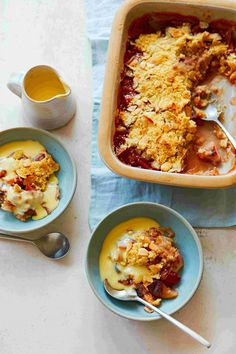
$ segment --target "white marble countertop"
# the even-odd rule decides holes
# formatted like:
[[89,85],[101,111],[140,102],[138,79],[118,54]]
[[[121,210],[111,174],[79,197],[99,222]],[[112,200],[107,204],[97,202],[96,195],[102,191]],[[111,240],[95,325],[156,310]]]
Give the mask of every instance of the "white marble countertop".
[[[26,70],[33,65],[48,64],[56,68],[71,85],[77,99],[78,110],[75,118],[65,127],[54,132],[65,143],[76,159],[78,171],[78,187],[72,203],[62,216],[44,230],[59,230],[67,234],[71,242],[72,248],[70,255],[57,263],[44,258],[32,245],[0,240],[0,354],[76,354],[80,353],[127,354],[179,354],[198,354],[208,351],[190,338],[163,320],[150,323],[142,323],[125,320],[116,316],[103,307],[91,292],[85,276],[84,265],[86,249],[90,235],[87,221],[90,195],[90,171],[91,108],[92,106],[89,49],[85,36],[84,21],[84,9],[82,0],[61,1],[57,0],[9,0],[0,2],[0,129],[25,125],[22,116],[20,99],[9,91],[6,86],[7,79],[12,71]],[[199,232],[204,252],[205,267],[202,282],[194,297],[175,317],[203,335],[212,343],[212,348],[207,352],[218,354],[235,354],[236,338],[234,329],[236,324],[236,307],[235,303],[236,279],[236,245],[235,228],[223,230],[203,230]],[[34,236],[45,231],[40,229]]]

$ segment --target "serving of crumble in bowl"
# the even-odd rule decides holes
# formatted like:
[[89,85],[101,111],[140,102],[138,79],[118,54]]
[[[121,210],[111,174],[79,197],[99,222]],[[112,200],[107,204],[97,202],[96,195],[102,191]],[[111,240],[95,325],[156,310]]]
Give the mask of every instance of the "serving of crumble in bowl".
[[162,1],[131,0],[122,6],[115,19],[111,36],[99,126],[99,148],[102,159],[112,171],[126,177],[152,182],[183,186],[214,188],[230,186],[236,183],[236,156],[234,148],[223,132],[214,122],[204,122],[204,110],[212,103],[221,113],[220,118],[229,130],[235,135],[234,121],[236,114],[236,106],[235,102],[236,92],[236,24],[235,20],[236,6],[226,1],[219,8],[219,3],[210,0],[198,3],[193,0],[188,4],[181,0],[173,4],[166,0]]
[[88,280],[93,291],[100,301],[110,310],[116,314],[129,319],[145,321],[155,320],[161,318],[158,314],[150,312],[140,304],[115,300],[106,293],[103,287],[103,280],[107,279],[114,288],[121,289],[135,288],[138,294],[153,305],[158,306],[167,313],[172,314],[182,308],[193,296],[199,285],[203,270],[203,258],[201,245],[196,233],[189,223],[179,214],[172,209],[159,204],[140,202],[125,205],[113,211],[102,220],[94,230],[87,250],[86,271]]
[[40,129],[32,128],[14,128],[0,132],[0,230],[9,233],[17,233],[30,232],[45,226],[57,218],[66,208],[69,204],[74,194],[76,188],[77,174],[75,164],[70,154],[60,141],[50,133]]

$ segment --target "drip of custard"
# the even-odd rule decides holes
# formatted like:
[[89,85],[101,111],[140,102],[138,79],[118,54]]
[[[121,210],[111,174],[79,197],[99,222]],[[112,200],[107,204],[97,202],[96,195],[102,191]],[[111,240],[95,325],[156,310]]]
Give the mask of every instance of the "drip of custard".
[[138,281],[140,275],[148,276],[150,273],[147,267],[143,266],[121,266],[119,263],[119,268],[120,272],[118,273],[116,269],[114,261],[113,262],[109,256],[110,255],[117,251],[117,242],[129,238],[129,230],[140,231],[148,229],[152,227],[159,227],[159,224],[154,220],[149,218],[143,217],[131,219],[120,224],[115,227],[109,232],[104,241],[100,255],[99,262],[99,267],[101,279],[103,280],[107,279],[111,286],[117,289],[131,288],[131,286],[126,286],[118,281],[121,279],[122,274],[134,274],[134,279]]
[[[29,209],[29,205],[36,213],[36,215],[32,216],[32,220],[38,220],[43,218],[53,211],[59,204],[59,200],[58,196],[59,194],[58,179],[53,173],[50,177],[45,191],[23,191],[20,193],[21,199],[20,200],[16,192],[13,192],[13,187],[7,187],[7,199],[15,205],[17,210],[18,214],[22,215]],[[6,179],[15,178],[17,174],[14,172],[16,160],[12,157],[9,156],[18,150],[22,150],[26,156],[32,158],[41,152],[46,151],[45,147],[38,142],[29,140],[27,141],[17,141],[6,144],[0,147],[0,168],[7,171]]]

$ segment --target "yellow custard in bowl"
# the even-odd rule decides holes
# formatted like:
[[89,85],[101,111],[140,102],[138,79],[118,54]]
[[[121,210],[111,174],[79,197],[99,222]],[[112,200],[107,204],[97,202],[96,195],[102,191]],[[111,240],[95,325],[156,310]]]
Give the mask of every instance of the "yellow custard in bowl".
[[58,180],[54,173],[59,170],[59,166],[48,153],[43,145],[36,141],[30,140],[21,140],[8,143],[0,146],[0,205],[1,209],[11,212],[21,221],[25,221],[32,217],[33,220],[38,220],[43,218],[52,212],[59,205],[59,187]]

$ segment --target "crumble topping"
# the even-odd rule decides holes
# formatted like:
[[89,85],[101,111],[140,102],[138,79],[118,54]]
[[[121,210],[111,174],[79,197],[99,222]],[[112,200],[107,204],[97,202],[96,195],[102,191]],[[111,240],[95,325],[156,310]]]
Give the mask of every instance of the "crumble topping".
[[30,176],[30,182],[34,187],[36,189],[43,191],[45,190],[48,182],[49,177],[55,172],[59,171],[59,166],[53,159],[51,155],[44,151],[36,156],[33,160],[26,158],[16,159],[15,167],[17,175],[22,178],[25,179]]
[[[124,154],[129,153],[132,164],[145,168],[151,168],[167,172],[183,172],[185,158],[191,144],[194,140],[197,128],[195,118],[201,116],[198,108],[207,107],[211,94],[205,91],[205,96],[201,97],[201,88],[193,93],[199,83],[205,79],[211,70],[227,76],[232,84],[236,84],[236,57],[229,45],[224,42],[219,33],[211,33],[206,30],[198,33],[192,33],[190,24],[184,24],[178,27],[167,27],[164,33],[160,31],[156,33],[142,34],[135,40],[129,42],[133,52],[131,58],[126,62],[122,81],[125,103],[118,108],[116,120],[117,124],[117,132],[121,137],[115,145],[115,152],[122,162]],[[134,155],[139,155],[139,160],[134,160]],[[222,145],[227,146],[226,141]],[[192,107],[195,103],[197,108]],[[144,163],[148,160],[148,165]]]
[[138,295],[155,306],[159,306],[163,298],[173,298],[177,296],[178,292],[173,286],[177,284],[180,280],[179,272],[183,265],[183,260],[179,251],[174,245],[173,239],[175,235],[171,228],[163,228],[159,226],[137,231],[132,230],[128,230],[127,234],[122,238],[118,240],[116,249],[109,256],[114,265],[115,269],[119,276],[119,282],[124,285],[134,287],[137,291]]
[[[58,206],[60,193],[59,190],[58,181],[54,173],[59,170],[60,166],[55,162],[50,154],[48,154],[46,150],[43,150],[35,156],[27,156],[23,150],[18,149],[7,156],[0,157],[0,209],[11,212],[21,221],[25,221],[31,217],[35,220],[43,218],[53,211]],[[25,142],[21,142],[23,146]],[[33,147],[34,142],[31,142]]]

